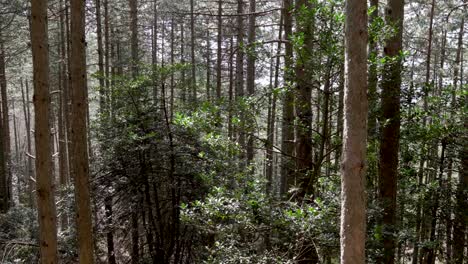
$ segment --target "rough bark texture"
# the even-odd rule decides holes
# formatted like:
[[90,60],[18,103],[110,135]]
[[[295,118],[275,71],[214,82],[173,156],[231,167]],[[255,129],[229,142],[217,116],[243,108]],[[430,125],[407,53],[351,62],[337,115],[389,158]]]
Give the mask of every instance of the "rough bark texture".
[[11,147],[10,132],[10,124],[8,99],[7,90],[6,67],[5,49],[3,41],[0,33],[0,74],[1,100],[2,113],[3,129],[3,137],[4,143],[3,147],[5,163],[6,165],[5,170],[7,182],[7,191],[6,195],[7,199],[7,206],[8,208],[13,205],[12,192],[12,185],[11,152],[10,145]]
[[[283,153],[281,164],[280,195],[284,195],[288,192],[289,186],[293,185],[295,181],[294,176],[294,169],[293,171],[294,163],[291,157],[294,157],[295,150],[294,141],[294,96],[290,86],[287,91],[284,93],[282,119],[282,140],[281,149]],[[283,8],[284,30],[285,38],[288,40],[292,37],[292,14],[293,2],[290,0],[283,0]],[[284,78],[285,84],[289,85],[292,79],[291,72],[293,64],[293,49],[291,41],[285,42],[285,68],[286,70]]]
[[[313,29],[315,22],[310,23],[301,21],[298,16],[297,23],[297,34],[304,34],[304,43],[302,49],[298,51],[299,55],[295,67],[296,79],[297,81],[295,98],[296,102],[295,107],[298,124],[297,123],[296,158],[297,175],[301,185],[300,196],[302,197],[306,194],[313,193],[313,185],[308,185],[314,181],[312,170],[313,166],[312,157],[312,124],[313,120],[312,103],[312,84],[311,75],[314,70],[311,61],[312,59],[310,55],[313,48]],[[301,0],[295,2],[300,11],[303,8],[312,8],[307,0]],[[297,16],[304,15],[299,12]]]
[[217,31],[218,29],[217,36],[217,66],[216,71],[217,69],[216,84],[216,96],[219,100],[221,98],[222,80],[222,33],[223,21],[222,17],[223,11],[223,2],[222,0],[218,0],[218,4],[217,23]]
[[94,263],[93,248],[93,231],[92,226],[89,178],[88,146],[87,121],[87,100],[86,67],[86,62],[85,21],[85,2],[81,0],[71,0],[71,74],[72,104],[71,137],[73,144],[72,152],[73,160],[73,173],[75,181],[75,187],[77,222],[78,243],[79,259],[80,263],[90,264]]
[[[246,84],[247,92],[249,96],[254,96],[255,92],[255,73],[256,51],[255,47],[256,35],[256,14],[255,16],[256,8],[256,0],[249,0],[249,16],[247,37],[248,39],[247,69]],[[249,135],[247,142],[247,164],[249,164],[253,161],[255,153],[254,152],[254,143],[253,126],[254,121],[252,118],[248,118]]]
[[398,165],[398,161],[400,130],[400,100],[401,74],[402,68],[401,61],[402,39],[404,7],[404,0],[389,0],[386,10],[386,18],[387,24],[396,26],[397,33],[387,41],[384,50],[384,56],[391,58],[384,66],[382,82],[382,107],[381,111],[382,129],[382,133],[380,142],[379,179],[379,195],[381,206],[383,206],[382,224],[383,228],[382,238],[383,242],[383,254],[380,263],[393,264],[395,260],[395,248],[396,244],[395,237],[396,227],[395,229],[396,220]]
[[41,263],[46,264],[53,264],[58,263],[57,256],[57,240],[56,213],[54,195],[53,180],[51,173],[52,168],[49,119],[50,115],[49,106],[50,102],[49,87],[49,60],[47,14],[47,0],[37,0],[32,2],[31,11],[32,24],[31,25],[31,37],[33,60],[34,95],[35,119],[36,171],[36,188],[38,208],[39,232],[41,259]]
[[343,149],[341,191],[341,264],[365,264],[366,211],[365,170],[365,164],[367,129],[367,112],[368,108],[367,99],[367,2],[363,0],[347,0],[346,4],[345,37],[345,73],[344,114],[344,136]]
[[6,87],[5,64],[5,60],[3,48],[3,44],[0,44],[2,47],[0,51],[0,73],[1,99],[1,103],[0,130],[0,183],[0,212],[3,213],[7,212],[10,206],[10,188],[8,168],[8,153],[7,149],[8,147],[6,139],[8,131],[7,126],[9,122],[4,119],[8,120],[8,114],[4,115],[5,109],[4,109],[7,105],[7,99],[3,94],[4,90],[6,94]]

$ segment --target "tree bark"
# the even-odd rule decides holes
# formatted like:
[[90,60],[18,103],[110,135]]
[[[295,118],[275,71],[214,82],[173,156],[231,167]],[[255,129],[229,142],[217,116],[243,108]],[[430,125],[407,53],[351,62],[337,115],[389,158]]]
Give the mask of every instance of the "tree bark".
[[190,39],[191,43],[191,74],[192,102],[196,102],[197,100],[197,94],[196,73],[196,67],[195,46],[195,28],[194,7],[194,0],[190,0],[190,27],[191,35]]
[[56,214],[53,183],[53,178],[51,177],[52,161],[50,146],[50,128],[49,119],[50,115],[49,74],[49,56],[48,43],[47,0],[38,0],[31,3],[31,39],[33,59],[34,91],[35,122],[36,170],[37,177],[36,188],[38,207],[39,232],[41,259],[41,263],[46,264],[53,264],[58,263],[57,252]]
[[[247,66],[246,87],[248,96],[253,97],[255,93],[255,74],[256,50],[255,46],[256,36],[256,16],[255,14],[257,5],[256,0],[249,0],[249,17],[247,35],[248,46],[247,61]],[[254,134],[253,127],[255,122],[249,114],[247,120],[248,133],[246,155],[247,160],[247,164],[251,164],[254,158],[255,153],[254,150]]]
[[3,125],[2,123],[3,135],[2,140],[4,141],[2,151],[4,152],[3,157],[5,161],[5,172],[6,182],[5,197],[4,195],[6,210],[8,210],[12,205],[12,182],[11,159],[11,152],[9,114],[8,98],[7,91],[6,68],[5,54],[5,50],[1,32],[0,33],[0,76],[1,98],[1,108],[2,117]]
[[398,162],[400,131],[400,104],[401,82],[402,60],[401,56],[402,46],[403,19],[404,11],[404,1],[400,0],[390,0],[386,9],[386,24],[396,26],[396,34],[386,42],[384,49],[384,55],[390,59],[384,66],[382,82],[382,114],[381,118],[382,122],[382,134],[380,142],[379,169],[379,193],[380,203],[383,208],[382,224],[383,228],[382,234],[383,248],[383,253],[380,263],[391,264],[395,263],[395,251],[396,243],[395,238],[396,226],[396,219],[398,166]]
[[218,0],[218,9],[217,20],[218,26],[217,31],[218,29],[217,36],[217,66],[216,71],[217,69],[216,84],[216,93],[217,99],[221,99],[222,83],[222,36],[223,30],[222,32],[223,22],[222,18],[223,10],[223,2],[222,0]]
[[[282,197],[288,192],[289,186],[293,185],[295,181],[294,176],[294,161],[292,158],[295,154],[294,137],[295,139],[294,130],[294,96],[290,86],[288,87],[284,94],[283,102],[282,123],[282,140],[281,149],[284,154],[282,158],[281,165],[280,194]],[[288,40],[292,37],[292,15],[291,15],[293,4],[291,0],[283,0],[283,10],[282,8],[284,23],[284,30],[285,38]],[[293,49],[291,41],[288,41],[285,44],[285,70],[284,81],[287,85],[291,83],[292,77],[290,72],[293,66]]]
[[90,191],[89,174],[88,147],[87,118],[88,106],[87,108],[86,57],[85,24],[85,2],[81,0],[71,0],[71,76],[72,102],[71,137],[73,144],[72,152],[73,160],[73,172],[75,183],[75,196],[77,219],[78,249],[80,263],[85,263],[90,264],[94,263],[93,248],[93,235]]
[[344,133],[341,188],[341,229],[340,233],[341,241],[341,264],[365,264],[366,213],[365,170],[367,127],[367,113],[368,109],[367,96],[367,42],[368,38],[367,29],[367,2],[363,0],[347,0],[345,10],[346,14],[345,27],[345,82],[344,105],[345,109],[344,122]]

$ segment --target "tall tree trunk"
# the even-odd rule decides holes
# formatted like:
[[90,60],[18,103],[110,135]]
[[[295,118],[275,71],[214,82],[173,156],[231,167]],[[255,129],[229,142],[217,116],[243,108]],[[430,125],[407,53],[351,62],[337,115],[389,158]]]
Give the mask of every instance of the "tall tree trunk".
[[[371,62],[369,66],[368,85],[369,112],[368,117],[368,132],[370,140],[375,140],[377,135],[377,114],[378,96],[377,92],[378,78],[377,60],[378,52],[378,45],[374,37],[369,37],[369,58]],[[370,0],[370,6],[372,10],[369,16],[369,24],[374,24],[379,15],[379,0]]]
[[[428,46],[426,60],[425,80],[423,90],[423,109],[426,113],[423,117],[423,122],[422,126],[426,127],[427,123],[428,109],[429,111],[428,103],[430,83],[430,69],[432,49],[433,26],[435,5],[436,1],[432,0],[431,9],[429,17],[430,21],[429,25],[428,40]],[[421,211],[423,207],[423,201],[419,200],[417,206],[417,212],[415,232],[416,234],[415,243],[413,251],[413,257],[412,264],[417,264],[418,260],[422,256],[419,252],[419,243],[423,241],[424,234],[423,221],[424,218]],[[427,152],[425,149],[427,148],[424,142],[421,150],[419,166],[419,172],[418,183],[421,188],[423,186],[424,170],[424,166],[426,159]]]
[[71,0],[71,74],[72,102],[71,137],[73,144],[72,152],[73,160],[73,172],[75,183],[75,198],[77,214],[77,226],[79,258],[80,263],[94,264],[93,245],[93,236],[90,189],[89,172],[88,149],[87,117],[88,109],[87,105],[86,60],[85,21],[85,2],[81,0]]
[[[1,107],[2,105],[0,120],[0,171],[0,212],[5,213],[9,210],[10,206],[10,188],[9,184],[8,161],[7,146],[5,138],[7,137],[7,127],[4,125],[9,123],[4,121],[5,117],[4,112],[4,105],[7,105],[7,98],[3,96],[3,90],[6,85],[5,66],[5,62],[4,53],[2,48],[0,52],[0,73],[1,99]],[[8,113],[6,117],[8,121]],[[3,47],[3,42],[1,45]]]
[[[3,151],[3,157],[5,161],[5,171],[6,185],[4,197],[5,206],[0,206],[7,210],[12,206],[12,183],[11,160],[10,137],[9,112],[7,90],[6,69],[5,54],[5,50],[2,36],[0,31],[0,77],[1,99],[1,109],[2,117],[3,125],[2,123],[3,134],[1,139],[3,140],[3,148],[0,150]],[[0,189],[0,195],[3,193]]]
[[[247,66],[246,87],[248,96],[253,97],[255,93],[255,74],[256,50],[255,46],[256,36],[256,0],[249,0],[249,17],[247,35],[248,46],[247,61]],[[255,122],[250,114],[248,116],[247,120],[248,133],[246,155],[247,160],[247,164],[249,164],[253,161],[255,153],[254,152],[254,132],[253,126]],[[251,107],[255,107],[252,104]]]
[[217,99],[221,99],[222,83],[222,36],[223,30],[222,32],[223,22],[222,18],[223,10],[223,2],[222,0],[218,0],[218,9],[217,20],[218,26],[217,31],[218,29],[217,36],[217,66],[216,71],[217,69],[216,84],[216,95]]
[[[174,71],[171,71],[170,80],[170,105],[169,116],[171,123],[172,121],[174,112],[174,108],[175,86]],[[177,26],[175,22],[174,17],[172,17],[171,20],[171,31],[170,36],[171,40],[170,45],[171,51],[170,60],[171,66],[173,66],[175,62],[175,29]]]
[[[185,28],[183,20],[180,24],[181,37],[180,50],[180,63],[184,66],[186,62],[185,53]],[[181,78],[180,82],[182,87],[181,88],[181,99],[182,103],[186,103],[187,96],[186,95],[187,92],[186,87],[187,84],[186,79],[186,70],[182,68],[181,74]]]
[[207,28],[206,33],[206,87],[207,101],[211,101],[211,46],[210,39],[209,24],[209,20],[207,20],[206,27]]
[[[297,137],[296,142],[296,156],[297,178],[301,185],[300,198],[302,198],[307,194],[313,193],[314,174],[312,172],[313,165],[312,140],[312,124],[313,120],[312,105],[312,84],[311,75],[312,71],[310,54],[313,52],[313,38],[315,23],[315,18],[312,22],[306,19],[307,22],[302,22],[301,18],[304,14],[298,11],[296,21],[298,34],[303,34],[304,38],[303,46],[297,49],[298,57],[295,67],[296,79],[297,82],[295,98],[296,102],[295,107],[297,119],[297,124],[296,133]],[[308,1],[302,0],[299,0],[295,2],[300,11],[303,8],[314,8]]]
[[49,74],[48,26],[47,15],[47,0],[39,0],[31,2],[31,15],[32,19],[31,28],[31,39],[33,59],[34,79],[35,134],[36,156],[36,173],[37,175],[36,188],[38,208],[39,233],[41,258],[41,263],[46,264],[53,264],[58,263],[57,254],[57,235],[55,201],[54,197],[53,180],[51,176],[52,163],[50,145],[50,134],[49,117],[50,113]]
[[366,211],[365,176],[365,168],[367,129],[367,113],[368,109],[367,96],[367,43],[368,39],[367,28],[367,1],[359,0],[347,0],[345,10],[346,14],[345,27],[345,84],[344,105],[345,109],[344,124],[344,133],[341,187],[341,229],[340,233],[341,241],[341,264],[365,264]]
[[[271,194],[272,190],[273,177],[274,167],[274,159],[273,148],[275,141],[275,129],[276,115],[277,93],[272,89],[277,89],[279,85],[279,78],[281,46],[281,41],[279,41],[277,45],[274,70],[274,78],[273,87],[271,87],[271,91],[272,95],[270,95],[271,101],[271,108],[269,116],[268,125],[267,137],[266,160],[267,164],[266,169],[266,177],[267,181],[266,186],[266,191],[267,195]],[[280,17],[280,22],[278,34],[278,39],[281,40],[283,35],[283,13]],[[271,64],[273,65],[273,58]]]
[[[59,154],[58,158],[59,168],[59,184],[63,191],[69,182],[68,167],[67,136],[66,132],[67,122],[66,110],[65,103],[66,105],[65,89],[68,89],[68,80],[66,65],[64,19],[64,12],[60,12],[60,17],[58,23],[58,28],[60,29],[59,36],[58,54],[60,58],[59,69],[59,75],[58,86],[60,92],[58,96],[58,111],[57,115],[59,144]],[[62,212],[60,219],[60,225],[62,231],[68,228],[68,212]],[[59,1],[59,9],[63,10],[63,0]]]
[[102,30],[101,13],[101,0],[95,0],[96,12],[96,27],[97,41],[98,63],[99,75],[100,73],[99,80],[99,101],[100,113],[103,114],[105,113],[105,80],[104,55]]
[[[461,139],[461,148],[459,154],[461,165],[459,171],[459,178],[456,195],[455,216],[453,223],[453,264],[460,264],[467,263],[464,253],[466,246],[468,214],[468,144],[466,138]],[[457,106],[456,93],[458,87],[463,87],[463,41],[464,17],[461,22],[459,35],[458,38],[458,45],[455,65],[453,86],[454,90],[452,93],[452,107]],[[465,94],[460,98],[461,104],[466,106],[468,102],[468,96]],[[465,115],[462,119],[464,126],[464,131],[468,131],[468,119]]]
[[[237,100],[240,101],[245,96],[244,89],[244,44],[244,19],[243,15],[244,11],[244,0],[237,0],[237,43],[236,50],[237,48],[236,65],[235,90]],[[240,126],[238,129],[238,140],[239,144],[242,148],[245,148],[245,126],[246,126],[244,117],[245,117],[244,109],[240,109]],[[241,152],[240,158],[242,166],[246,165],[245,164],[245,154],[243,149]]]
[[26,181],[28,188],[28,201],[30,208],[33,208],[35,203],[33,202],[35,201],[33,191],[34,187],[33,184],[34,174],[32,156],[31,152],[32,152],[31,132],[29,102],[29,91],[28,82],[26,81],[26,97],[24,89],[23,82],[21,78],[21,90],[23,106],[23,113],[25,122],[26,136],[26,151],[27,149],[26,158]]
[[190,27],[191,35],[190,39],[191,43],[191,84],[192,102],[196,104],[197,98],[197,93],[196,72],[196,67],[195,46],[195,28],[194,7],[194,0],[190,0]]
[[383,228],[382,234],[383,248],[383,253],[380,263],[391,264],[395,263],[395,251],[396,243],[395,238],[396,226],[396,214],[398,167],[399,139],[400,139],[400,104],[401,82],[402,60],[401,61],[404,4],[404,0],[390,0],[386,9],[386,24],[396,26],[397,33],[386,42],[384,49],[384,56],[391,58],[384,66],[382,82],[382,99],[381,120],[383,121],[382,134],[380,142],[379,169],[379,193],[380,203],[383,208],[382,224]]
[[[282,125],[282,140],[281,149],[283,153],[281,164],[280,195],[283,196],[288,192],[289,186],[293,185],[294,181],[294,161],[293,159],[295,151],[294,140],[294,95],[291,87],[287,87],[283,100]],[[284,82],[287,84],[291,83],[292,77],[290,72],[293,66],[293,47],[290,38],[292,38],[292,10],[293,2],[290,0],[283,0],[283,10],[282,8],[284,23],[284,32],[286,40],[285,47],[285,69]]]
[[[137,9],[138,5],[137,0],[129,0],[130,12],[130,18],[131,22],[130,26],[131,34],[131,56],[132,62],[131,73],[133,78],[136,78],[138,75],[138,17],[138,11]],[[138,214],[138,210],[136,206],[133,210],[131,218],[132,226],[131,225],[132,247],[131,256],[133,264],[136,264],[140,262],[139,245],[139,231]]]

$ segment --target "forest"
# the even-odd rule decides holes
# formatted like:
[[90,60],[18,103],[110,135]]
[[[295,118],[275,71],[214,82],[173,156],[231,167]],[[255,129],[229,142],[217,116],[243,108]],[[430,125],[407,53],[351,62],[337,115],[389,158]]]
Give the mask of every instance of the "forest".
[[459,0],[177,0],[0,0],[0,263],[163,264],[365,264],[468,264],[468,132],[467,35],[468,1]]

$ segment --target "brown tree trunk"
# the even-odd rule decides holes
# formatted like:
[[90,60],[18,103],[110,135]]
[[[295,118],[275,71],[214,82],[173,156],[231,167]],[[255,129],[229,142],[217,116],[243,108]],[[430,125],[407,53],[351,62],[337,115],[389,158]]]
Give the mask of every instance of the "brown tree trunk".
[[87,115],[88,109],[87,105],[86,60],[85,21],[85,5],[84,1],[78,0],[71,0],[71,74],[72,102],[71,137],[73,144],[72,152],[73,160],[72,164],[75,183],[75,197],[77,218],[78,250],[80,263],[85,263],[90,264],[94,263],[93,246],[93,235],[90,191],[88,150]]
[[[130,26],[131,34],[131,56],[132,62],[131,73],[133,78],[136,78],[138,75],[138,68],[137,66],[138,60],[138,11],[137,9],[138,5],[137,0],[129,0],[130,10],[130,18],[131,22]],[[131,233],[132,239],[131,260],[133,264],[136,264],[140,262],[139,245],[139,233],[138,210],[136,206],[131,214]]]
[[[289,186],[293,185],[295,181],[294,176],[294,162],[293,158],[295,154],[294,137],[295,139],[294,126],[294,95],[291,87],[287,87],[283,100],[282,127],[282,140],[281,149],[283,153],[281,164],[280,195],[283,196],[288,192]],[[283,7],[284,31],[286,40],[288,40],[285,44],[285,67],[286,69],[284,79],[286,84],[290,83],[293,78],[289,72],[292,68],[293,64],[293,49],[291,41],[292,35],[292,10],[293,2],[290,0],[283,0]]]
[[196,68],[195,47],[195,28],[194,7],[194,0],[190,0],[190,27],[191,35],[190,39],[191,43],[190,49],[191,47],[191,74],[192,102],[196,102],[197,100],[197,93],[196,72]]
[[54,197],[53,180],[51,176],[52,164],[49,120],[50,114],[49,107],[50,103],[49,84],[49,63],[47,7],[48,2],[45,0],[39,0],[31,2],[31,15],[32,19],[31,28],[31,39],[33,59],[34,79],[34,96],[35,118],[36,169],[37,179],[36,184],[36,188],[38,208],[39,232],[41,259],[41,263],[46,264],[53,264],[58,263],[57,254],[57,235],[55,201]]
[[[307,194],[312,194],[313,190],[314,174],[312,173],[313,165],[312,132],[313,113],[312,112],[312,82],[310,74],[312,69],[310,55],[314,48],[313,39],[315,21],[311,21],[307,23],[301,22],[299,16],[303,15],[299,10],[296,21],[298,34],[303,34],[304,38],[303,46],[297,52],[299,55],[295,67],[297,84],[295,88],[296,94],[296,101],[295,106],[297,121],[296,136],[297,134],[296,145],[296,159],[297,179],[300,183],[301,188],[299,196],[302,198]],[[303,7],[312,9],[313,7],[308,1],[302,0],[295,1],[300,11]]]
[[[452,264],[460,264],[467,263],[464,253],[466,246],[467,226],[468,206],[468,144],[466,139],[462,139],[461,145],[462,147],[459,154],[461,166],[459,172],[459,178],[456,195],[455,216],[453,223],[453,259]],[[452,106],[454,109],[457,105],[456,94],[458,87],[463,87],[463,54],[462,50],[463,44],[463,32],[465,19],[464,21],[464,17],[461,21],[460,30],[458,38],[458,45],[455,64],[453,87],[454,91],[452,93]],[[468,101],[468,97],[465,95],[461,97],[461,105],[467,105]],[[462,119],[464,123],[464,130],[467,131],[468,127],[468,119],[465,115]]]
[[104,60],[103,37],[102,31],[101,12],[101,0],[95,0],[96,12],[96,27],[97,41],[98,63],[99,75],[100,73],[99,80],[99,105],[101,114],[105,113],[105,76]]
[[[275,129],[276,115],[277,93],[272,89],[277,89],[279,85],[279,74],[280,62],[281,46],[281,42],[278,42],[277,46],[275,62],[274,71],[274,78],[273,87],[271,87],[271,91],[272,95],[270,95],[271,101],[271,105],[269,117],[268,122],[267,137],[266,160],[267,165],[266,168],[266,177],[267,181],[266,186],[266,191],[267,195],[271,194],[272,190],[273,177],[274,167],[274,163],[273,148],[275,141]],[[278,35],[278,39],[281,40],[283,33],[283,15],[281,14],[280,18],[280,22]],[[272,68],[273,66],[273,58],[272,60]]]
[[395,251],[396,243],[395,239],[396,225],[396,205],[398,170],[398,161],[400,130],[400,101],[401,79],[402,64],[401,59],[404,6],[404,1],[400,0],[390,0],[386,9],[386,24],[396,26],[397,33],[391,38],[387,42],[384,48],[384,55],[392,59],[384,65],[382,84],[382,114],[381,118],[383,125],[380,143],[379,176],[379,195],[381,206],[383,207],[382,226],[383,253],[380,263],[391,264],[395,263]]
[[347,0],[345,10],[346,14],[345,27],[345,84],[344,105],[345,109],[344,122],[344,133],[341,188],[341,230],[340,234],[341,240],[341,264],[365,264],[366,213],[365,174],[365,168],[367,129],[367,113],[368,109],[367,96],[367,43],[368,39],[367,28],[367,1],[361,0]]
[[0,140],[1,142],[0,149],[0,211],[1,213],[5,213],[9,210],[10,206],[10,186],[8,164],[8,146],[6,139],[8,136],[8,110],[4,110],[7,108],[7,97],[3,93],[6,89],[5,62],[3,46],[3,43],[1,43],[0,58],[0,75],[1,97],[1,103],[0,130]]
[[5,54],[5,50],[3,40],[0,31],[0,76],[1,98],[1,109],[2,117],[3,125],[2,123],[3,135],[2,139],[3,141],[3,147],[2,151],[4,152],[5,167],[6,187],[5,199],[6,211],[12,206],[12,178],[11,165],[10,132],[9,115],[9,111],[7,91],[6,69]]
[[222,18],[223,10],[223,2],[222,0],[218,0],[218,9],[217,20],[218,26],[217,31],[218,29],[217,36],[217,66],[216,71],[217,69],[216,84],[216,93],[217,99],[221,99],[222,81],[222,36],[223,30],[222,32],[223,22]]
[[[248,96],[253,97],[255,93],[255,75],[256,67],[255,69],[256,55],[255,43],[256,39],[256,0],[249,0],[249,17],[247,35],[248,48],[247,61],[247,66],[246,87]],[[254,150],[254,135],[253,126],[255,122],[249,114],[249,118],[246,119],[248,130],[247,147],[246,152],[247,164],[249,164],[253,161],[255,153]]]

